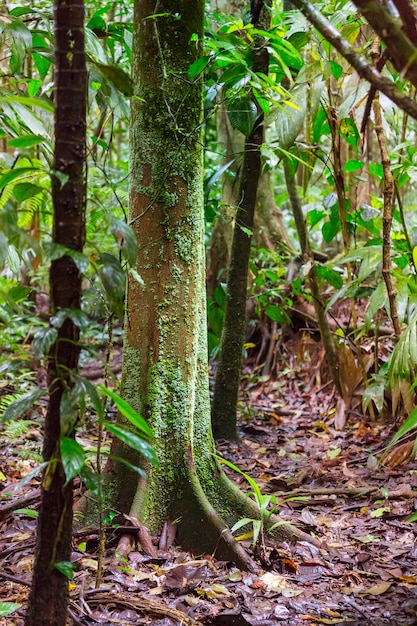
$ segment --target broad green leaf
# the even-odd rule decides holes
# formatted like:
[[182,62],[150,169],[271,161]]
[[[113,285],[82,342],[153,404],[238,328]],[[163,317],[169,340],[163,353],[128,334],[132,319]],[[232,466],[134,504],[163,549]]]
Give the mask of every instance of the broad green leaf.
[[71,434],[73,431],[79,415],[79,400],[76,386],[71,388],[65,388],[62,395],[60,405],[61,434],[66,435]]
[[64,256],[67,255],[71,257],[81,273],[86,273],[90,266],[90,261],[87,255],[77,251],[55,243],[51,243],[45,242],[44,248],[50,260],[55,260]]
[[356,171],[363,168],[364,164],[363,161],[352,159],[348,160],[343,168],[345,172],[351,172]]
[[138,452],[148,461],[153,465],[157,467],[158,461],[156,452],[153,446],[137,433],[124,426],[104,421],[103,426],[124,443]]
[[154,434],[152,429],[143,417],[127,402],[116,393],[103,385],[99,384],[97,388],[99,392],[107,396],[112,399],[119,412],[133,425],[151,438],[154,438]]
[[30,183],[17,183],[13,188],[13,194],[18,202],[22,202],[31,198],[41,193],[45,189],[37,185]]
[[330,70],[333,76],[337,81],[341,77],[343,73],[343,68],[340,64],[335,62],[335,61],[330,60],[329,63]]
[[114,255],[107,253],[102,253],[97,261],[99,266],[98,270],[101,281],[106,293],[110,306],[119,318],[123,315],[124,305],[124,297],[126,285],[126,275],[118,260]]
[[28,82],[27,86],[27,90],[30,97],[35,97],[42,85],[42,80],[38,79],[33,79]]
[[195,60],[191,65],[188,71],[188,75],[191,79],[195,78],[203,72],[207,66],[211,59],[211,56],[207,55]]
[[0,189],[3,189],[7,185],[18,178],[26,176],[27,174],[36,172],[39,173],[40,169],[33,167],[22,167],[20,168],[16,167],[2,175],[0,178]]
[[104,405],[99,396],[98,392],[98,388],[94,385],[86,378],[78,374],[73,374],[73,379],[77,386],[82,388],[84,392],[84,396],[89,396],[91,403],[94,408],[99,419],[103,419],[104,415]]
[[137,253],[138,246],[136,237],[131,227],[122,220],[109,215],[110,226],[110,230],[116,239],[117,242],[129,265],[134,266],[136,265]]
[[132,464],[125,459],[124,458],[109,454],[108,458],[124,465],[131,471],[138,473],[141,476],[145,478],[146,476],[146,472],[141,468]]
[[229,104],[227,113],[232,127],[238,130],[247,137],[250,134],[258,117],[258,113],[256,105],[250,98],[242,96],[235,99]]
[[208,321],[211,329],[215,336],[219,338],[221,337],[222,329],[223,329],[224,317],[225,313],[221,308],[213,307],[208,310]]
[[36,332],[36,334],[34,335],[32,343],[34,351],[36,357],[42,357],[48,354],[50,349],[55,342],[58,336],[58,332],[56,328],[45,327]]
[[84,465],[80,471],[80,475],[85,485],[90,493],[99,499],[102,495],[100,492],[100,479],[99,475],[86,465]]
[[218,285],[215,289],[213,295],[214,299],[221,309],[225,310],[226,300],[227,296],[225,287],[222,285]]
[[129,97],[133,96],[134,92],[133,83],[131,78],[120,66],[114,65],[110,65],[99,63],[94,63],[104,77],[113,84],[116,89],[125,96]]
[[27,411],[33,407],[41,397],[47,394],[49,390],[43,389],[37,389],[21,396],[10,404],[8,405],[0,419],[0,423],[4,423],[8,421],[16,419],[22,416]]
[[0,602],[0,617],[5,617],[11,614],[17,610],[21,607],[21,604],[20,604],[13,602]]
[[39,109],[43,109],[52,113],[54,112],[54,108],[52,103],[44,98],[32,98],[28,96],[0,96],[0,105],[6,103],[12,103],[22,104],[26,107],[34,107]]
[[355,123],[353,119],[348,117],[341,120],[339,126],[339,131],[341,135],[345,139],[348,144],[353,146],[357,146],[360,140],[360,136],[357,128]]
[[41,143],[46,141],[45,137],[38,135],[30,134],[8,140],[8,146],[15,148],[29,148],[40,144]]
[[89,323],[89,319],[87,315],[82,310],[74,308],[64,308],[58,310],[55,315],[50,318],[50,322],[53,327],[59,328],[63,325],[64,321],[68,318],[72,321],[74,325],[82,329],[87,328]]
[[274,305],[270,304],[265,307],[265,312],[266,314],[270,319],[279,323],[283,323],[285,319],[284,313],[281,307]]
[[69,580],[73,580],[74,578],[74,564],[69,561],[61,561],[63,562],[58,562],[54,564],[55,569],[56,569],[60,572]]
[[81,445],[73,439],[64,436],[60,438],[60,448],[61,458],[67,482],[67,483],[80,473],[85,463],[85,454]]

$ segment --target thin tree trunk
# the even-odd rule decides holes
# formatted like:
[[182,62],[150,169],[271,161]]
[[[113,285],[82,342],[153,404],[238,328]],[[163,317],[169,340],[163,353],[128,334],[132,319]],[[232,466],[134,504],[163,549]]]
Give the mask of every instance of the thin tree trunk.
[[[260,149],[264,140],[263,116],[260,114],[256,123],[245,143],[244,156],[239,192],[239,202],[236,214],[227,284],[226,306],[220,356],[216,376],[212,410],[212,427],[215,438],[237,439],[237,405],[242,363],[242,355],[246,325],[246,303],[248,268],[258,184],[261,173],[261,156]],[[269,53],[262,41],[258,39],[253,51],[252,72],[268,74]],[[257,25],[267,32],[270,22],[270,5],[263,1]]]
[[338,389],[340,389],[339,375],[336,350],[328,320],[326,316],[325,307],[322,300],[314,258],[311,248],[306,225],[297,190],[294,177],[291,171],[287,158],[284,158],[284,170],[289,199],[293,213],[300,244],[304,267],[309,268],[308,275],[308,279],[319,328],[326,355],[327,360],[332,377]]
[[[393,283],[391,273],[392,269],[391,264],[391,232],[394,195],[395,190],[390,159],[388,151],[386,138],[383,126],[381,107],[378,93],[376,93],[373,102],[373,107],[375,127],[375,132],[378,140],[384,176],[383,187],[383,199],[384,203],[382,220],[383,230],[383,245],[382,274],[386,285],[390,308],[390,314],[393,325],[396,340],[400,339],[401,331],[399,322],[396,298],[396,292]],[[372,55],[376,64],[380,55],[380,45],[379,38],[375,36],[372,47]]]
[[[45,424],[43,459],[49,463],[43,477],[32,583],[25,626],[65,626],[68,600],[68,578],[54,567],[58,563],[70,561],[72,528],[72,482],[67,482],[60,459],[60,435],[72,436],[73,424],[61,425],[60,405],[64,390],[71,385],[70,373],[77,368],[79,352],[79,331],[68,316],[58,331],[58,338],[51,350],[48,362],[48,379],[50,398]],[[54,211],[53,242],[76,251],[82,251],[85,234],[84,214],[86,193],[85,156],[86,83],[87,79],[84,48],[84,8],[82,0],[56,0],[55,13],[55,44],[56,56],[55,87],[55,141],[54,172],[52,188]],[[53,312],[64,309],[80,309],[81,277],[73,260],[66,254],[52,262],[50,272],[50,287]]]

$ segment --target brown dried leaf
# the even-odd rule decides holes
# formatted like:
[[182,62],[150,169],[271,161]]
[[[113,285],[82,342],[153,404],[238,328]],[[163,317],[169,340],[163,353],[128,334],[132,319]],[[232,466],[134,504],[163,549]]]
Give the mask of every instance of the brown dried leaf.
[[383,464],[392,468],[394,468],[413,457],[412,456],[414,444],[413,440],[397,446],[393,448],[384,460]]

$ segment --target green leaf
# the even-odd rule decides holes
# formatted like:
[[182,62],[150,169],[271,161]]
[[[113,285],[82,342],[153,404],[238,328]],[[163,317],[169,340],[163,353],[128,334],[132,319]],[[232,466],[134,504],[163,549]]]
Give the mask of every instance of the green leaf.
[[109,459],[114,460],[124,465],[131,471],[138,473],[141,477],[145,478],[146,476],[146,472],[141,468],[132,464],[125,459],[121,457],[109,454],[110,455],[107,455]]
[[61,434],[66,435],[72,433],[78,418],[79,410],[79,399],[76,386],[71,388],[65,388],[62,395],[60,405]]
[[360,136],[358,130],[354,121],[352,118],[347,117],[342,120],[339,125],[339,131],[342,137],[344,137],[346,141],[349,145],[356,146],[360,140]]
[[23,177],[30,173],[38,172],[41,171],[37,168],[31,167],[24,167],[18,168],[16,167],[2,175],[0,178],[0,189],[2,189],[14,180],[18,178]]
[[20,604],[13,602],[0,602],[0,617],[5,617],[9,615],[17,610],[21,607],[21,604]]
[[27,474],[18,482],[16,491],[17,490],[22,489],[22,488],[46,468],[49,464],[49,462],[43,462],[32,470]]
[[356,171],[362,169],[364,165],[363,161],[352,159],[348,160],[343,168],[345,172],[351,172]]
[[130,423],[150,437],[150,438],[154,438],[154,434],[152,429],[143,417],[127,402],[116,393],[103,385],[99,384],[97,388],[99,392],[107,396],[112,399],[118,410]]
[[72,321],[74,325],[82,329],[87,328],[89,323],[89,319],[87,315],[82,310],[74,308],[62,308],[57,311],[55,315],[50,318],[51,325],[55,328],[59,328],[63,325],[64,321],[68,318]]
[[244,517],[246,518],[242,518],[235,523],[230,529],[233,534],[236,530],[238,530],[244,526],[250,525],[254,525],[253,524],[255,520],[252,518],[248,518]]
[[73,580],[74,578],[74,564],[69,561],[61,561],[63,562],[58,562],[54,564],[55,569],[56,569],[60,572],[69,580]]
[[250,134],[258,117],[258,113],[256,105],[250,98],[242,96],[235,99],[229,104],[227,113],[232,127],[240,131],[246,136]]
[[81,445],[73,439],[65,436],[60,438],[60,446],[61,458],[67,482],[67,483],[80,473],[85,464],[85,454]]
[[99,499],[101,497],[100,490],[100,482],[99,475],[86,465],[84,465],[80,471],[80,475],[88,490],[94,496]]
[[36,518],[39,516],[39,512],[35,510],[31,509],[21,508],[23,509],[16,509],[14,510],[14,514],[21,514],[29,517]]
[[90,261],[88,256],[82,253],[77,251],[55,243],[50,243],[46,242],[44,246],[50,260],[55,260],[62,257],[66,255],[71,257],[76,265],[78,269],[81,273],[86,273],[90,266]]
[[343,70],[342,66],[334,61],[330,60],[329,63],[330,69],[332,74],[337,81],[343,74]]
[[8,405],[0,419],[0,424],[12,420],[16,419],[21,416],[35,405],[40,398],[48,393],[48,390],[44,389],[38,389],[27,393],[21,396],[10,404]]
[[118,317],[122,317],[124,308],[124,298],[126,283],[126,275],[118,260],[114,255],[107,253],[102,253],[98,259],[99,269],[98,269],[100,278],[108,299],[109,305]]
[[49,112],[53,113],[54,108],[51,102],[45,99],[38,98],[25,96],[0,96],[0,105],[6,103],[13,103],[22,104],[28,107],[40,108]]
[[105,78],[113,84],[116,89],[126,97],[131,97],[134,93],[134,89],[133,82],[131,78],[120,66],[114,65],[108,65],[100,63],[94,63],[95,67],[97,67]]
[[215,288],[214,292],[213,297],[215,301],[222,310],[225,310],[227,295],[225,287],[223,285],[219,285]]
[[40,144],[41,143],[46,141],[45,137],[40,135],[30,134],[10,139],[8,142],[9,147],[18,148],[23,148],[23,149],[32,147]]
[[104,415],[104,405],[99,396],[97,387],[91,383],[88,379],[78,374],[73,374],[73,379],[77,386],[82,390],[84,395],[89,397],[92,405],[95,410],[97,415],[99,419],[103,419]]
[[43,191],[43,188],[37,185],[30,183],[19,183],[15,185],[14,184],[13,193],[14,196],[18,202],[22,202],[31,198],[37,195]]
[[195,78],[203,72],[207,66],[211,59],[211,56],[207,55],[199,58],[193,62],[188,70],[188,75],[191,79]]
[[50,349],[55,342],[58,336],[58,332],[56,328],[42,328],[34,335],[32,343],[34,351],[35,356],[39,358],[47,355]]
[[417,407],[415,407],[394,436],[393,437],[387,446],[385,454],[392,448],[399,439],[417,427]]
[[257,503],[262,503],[262,494],[258,485],[254,479],[249,475],[244,472],[235,465],[229,461],[221,457],[214,453],[215,458],[220,462],[228,467],[234,471],[242,475],[252,488]]
[[143,439],[140,435],[126,427],[108,422],[104,421],[102,425],[124,443],[138,452],[148,461],[154,466],[158,466],[158,460],[156,452],[154,448],[150,443]]
[[270,319],[279,323],[284,323],[285,319],[285,317],[281,308],[280,307],[275,305],[270,304],[265,307],[265,312],[266,314]]
[[136,265],[138,245],[136,237],[131,227],[122,220],[109,215],[110,227],[110,231],[114,236],[122,252],[131,267]]

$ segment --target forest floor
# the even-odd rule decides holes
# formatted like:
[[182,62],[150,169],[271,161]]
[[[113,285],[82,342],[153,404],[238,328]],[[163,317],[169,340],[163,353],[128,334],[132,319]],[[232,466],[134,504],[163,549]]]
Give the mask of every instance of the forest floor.
[[[262,573],[257,575],[237,570],[231,563],[216,560],[216,555],[191,556],[177,547],[150,557],[141,547],[131,551],[127,559],[118,559],[114,552],[120,534],[109,523],[104,575],[100,589],[95,589],[98,537],[95,530],[74,535],[72,558],[77,567],[72,585],[68,626],[151,624],[158,626],[190,625],[237,626],[310,625],[323,624],[417,626],[417,548],[415,524],[406,521],[417,505],[417,467],[409,460],[394,467],[378,463],[381,452],[396,429],[390,420],[372,420],[362,414],[360,395],[353,399],[350,410],[342,419],[337,411],[333,385],[322,382],[317,364],[322,361],[320,346],[306,349],[298,339],[284,368],[276,366],[274,374],[260,380],[248,366],[242,390],[239,443],[218,442],[218,453],[256,480],[263,493],[276,496],[278,514],[320,540],[321,548],[302,541],[296,544],[273,544],[266,538]],[[35,477],[10,498],[2,498],[0,505],[0,602],[13,602],[21,606],[13,613],[0,619],[0,625],[21,626],[30,582],[35,537],[36,511],[39,501],[39,480]],[[31,415],[28,419],[9,425],[3,432],[0,444],[2,494],[9,494],[15,484],[35,467],[41,444],[39,416]],[[242,475],[225,469],[248,493],[251,489]],[[251,552],[250,537],[242,541]],[[86,427],[84,438],[91,436]]]

